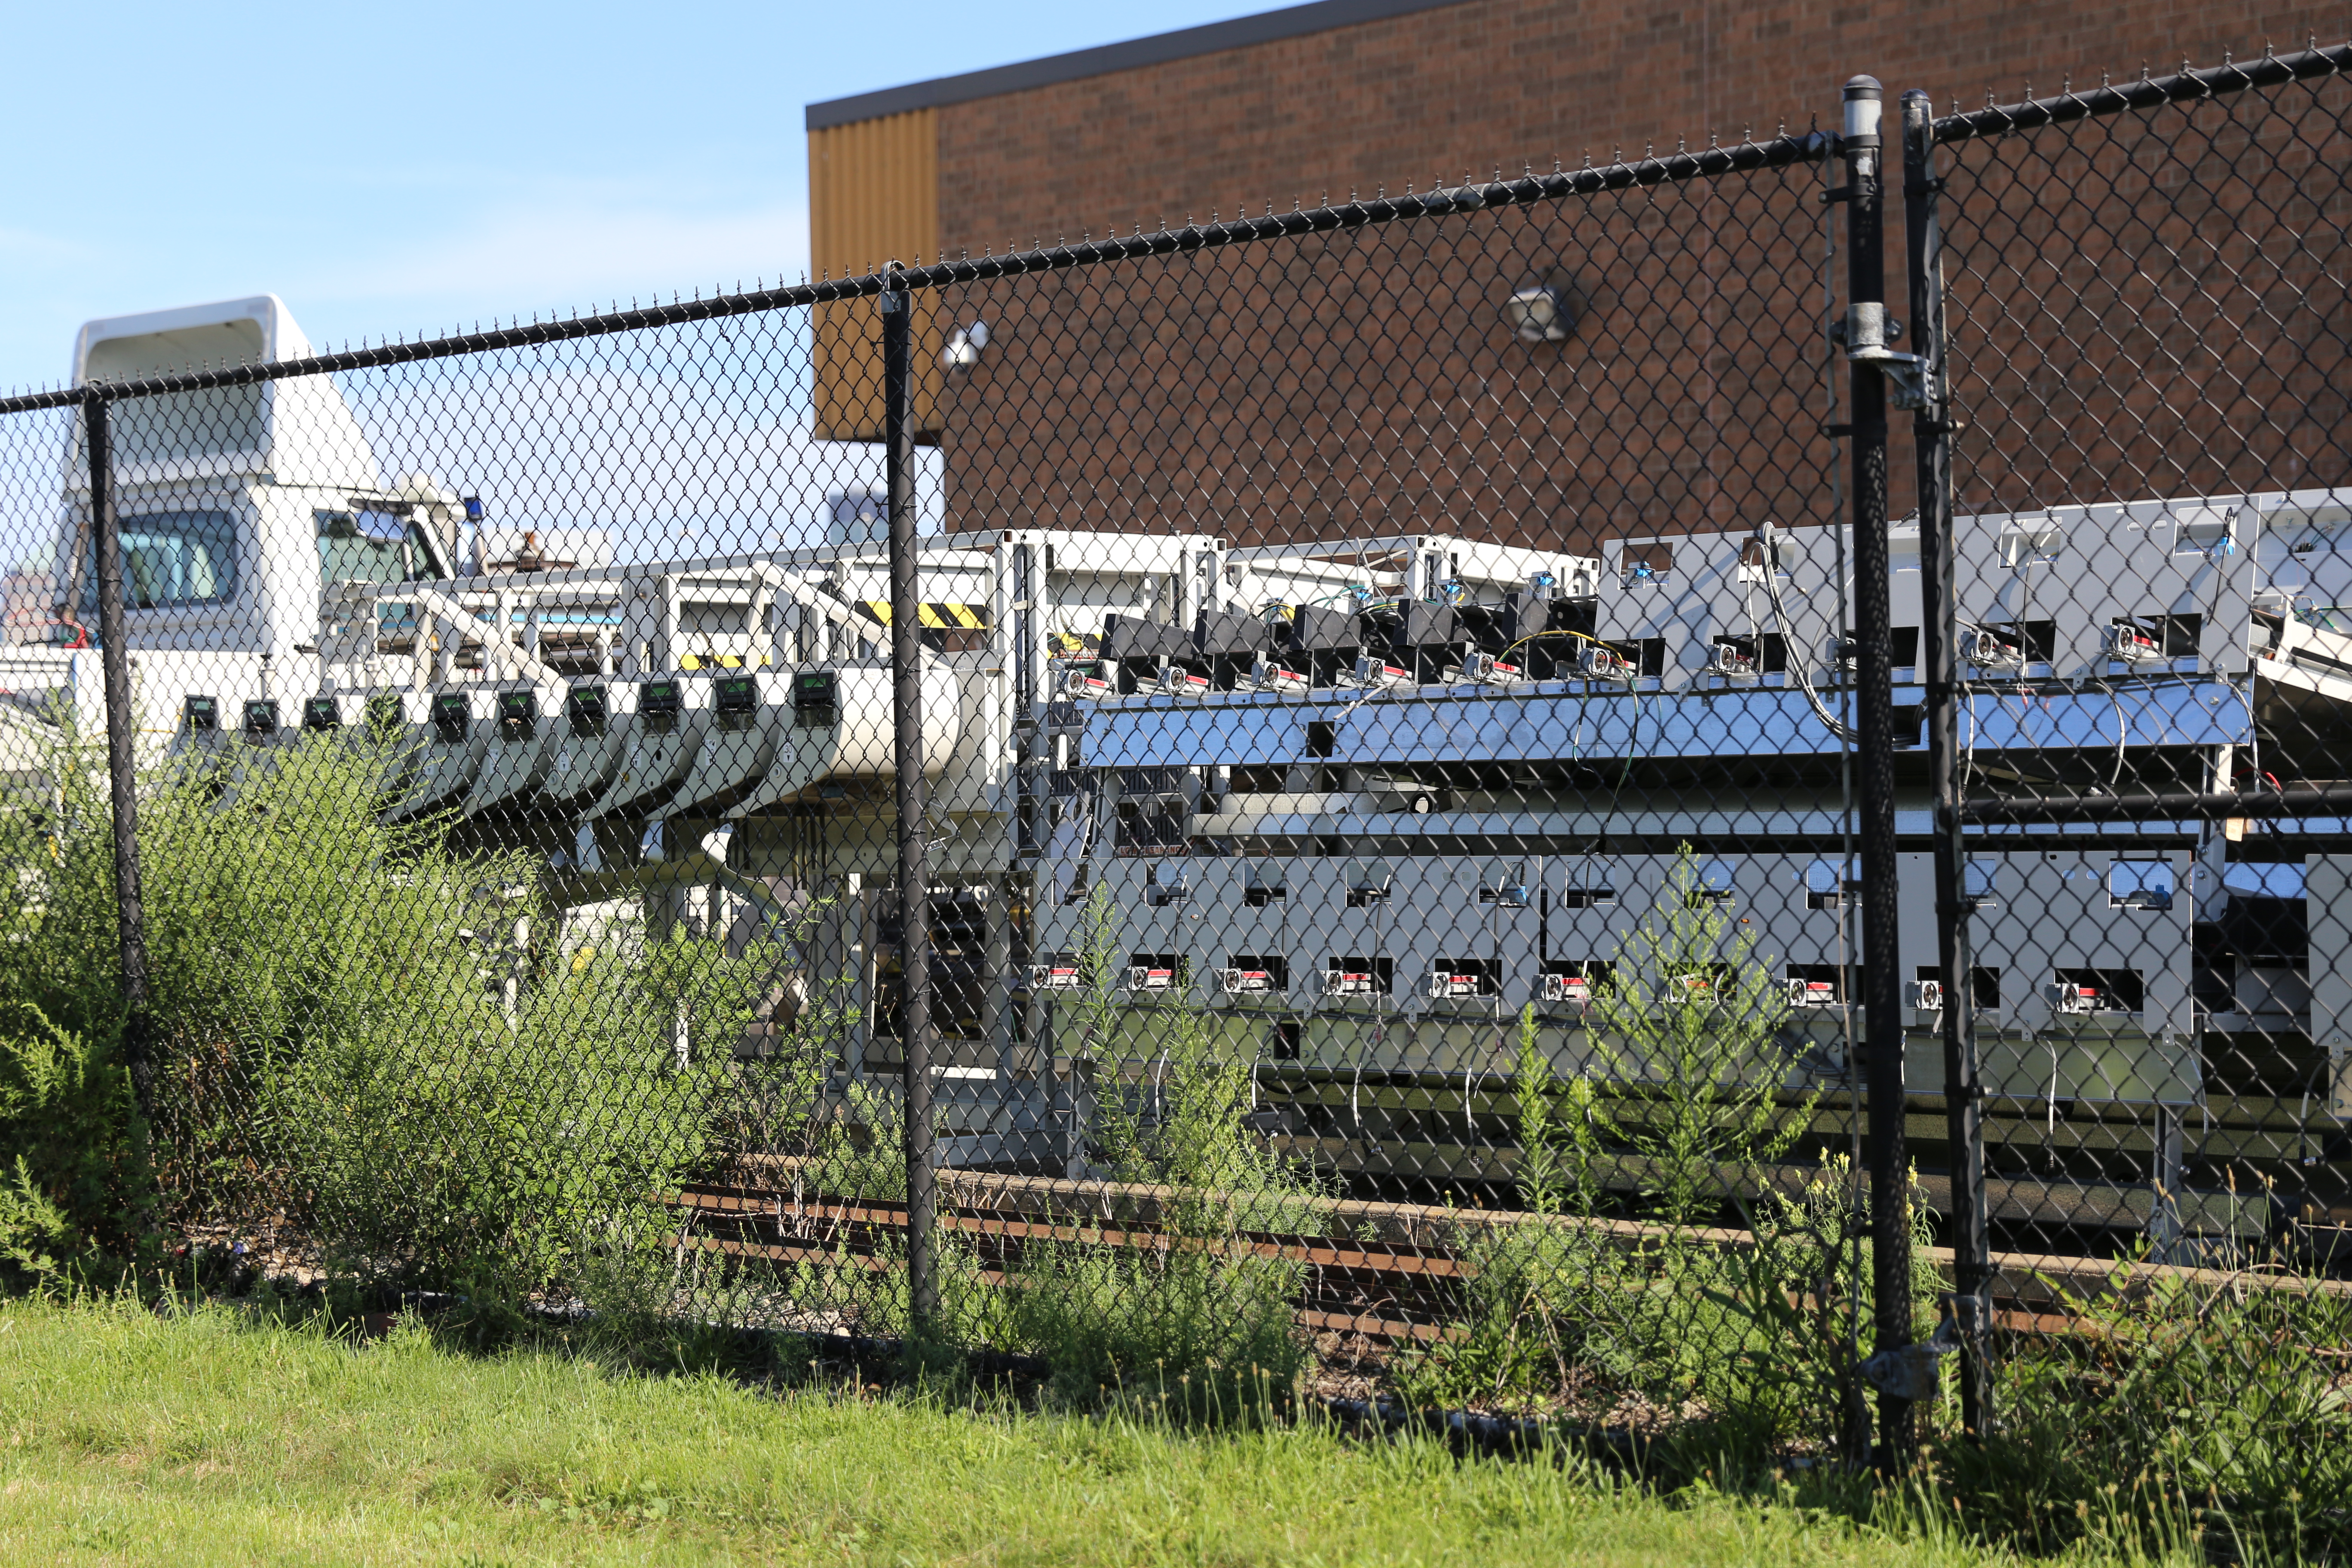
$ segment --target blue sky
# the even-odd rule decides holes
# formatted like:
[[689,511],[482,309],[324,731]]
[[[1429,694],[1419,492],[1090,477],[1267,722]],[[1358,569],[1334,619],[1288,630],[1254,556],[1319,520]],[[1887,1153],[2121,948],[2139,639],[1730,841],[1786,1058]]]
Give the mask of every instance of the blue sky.
[[87,318],[262,292],[279,293],[315,343],[445,331],[482,320],[802,272],[808,256],[803,108],[808,102],[1244,15],[1271,5],[1175,0],[1134,12],[1063,3],[982,5],[911,1],[889,7],[713,5],[676,12],[604,5],[60,5],[7,4],[0,86],[9,121],[0,205],[0,389],[62,381],[74,330]]

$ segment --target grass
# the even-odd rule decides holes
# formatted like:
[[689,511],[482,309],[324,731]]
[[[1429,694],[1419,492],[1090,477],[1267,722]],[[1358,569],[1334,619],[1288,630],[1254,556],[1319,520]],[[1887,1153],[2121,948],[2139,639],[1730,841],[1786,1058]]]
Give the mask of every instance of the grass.
[[169,1319],[129,1304],[18,1301],[0,1306],[0,1561],[74,1563],[1221,1563],[1965,1564],[1996,1563],[1914,1510],[1885,1529],[1799,1506],[1787,1487],[1738,1497],[1695,1486],[1663,1500],[1571,1465],[1455,1460],[1433,1444],[1350,1442],[1323,1428],[1188,1433],[1147,1421],[1024,1414],[968,1400],[835,1384],[777,1394],[711,1375],[644,1375],[543,1347],[471,1355],[406,1322],[371,1344],[208,1308]]

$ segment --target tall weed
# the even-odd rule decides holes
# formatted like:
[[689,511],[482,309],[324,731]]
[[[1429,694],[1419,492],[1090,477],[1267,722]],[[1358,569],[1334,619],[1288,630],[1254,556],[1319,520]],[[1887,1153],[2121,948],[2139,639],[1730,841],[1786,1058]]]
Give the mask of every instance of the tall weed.
[[1591,1217],[1602,1207],[1606,1161],[1625,1157],[1641,1174],[1643,1212],[1658,1222],[1650,1232],[1607,1237],[1594,1225],[1464,1222],[1458,1249],[1465,1275],[1454,1336],[1401,1362],[1399,1378],[1416,1398],[1528,1406],[1586,1391],[1633,1393],[1658,1406],[1697,1405],[1777,1436],[1809,1408],[1790,1389],[1791,1366],[1811,1366],[1783,1341],[1819,1328],[1788,1321],[1788,1304],[1819,1261],[1791,1240],[1814,1212],[1800,1205],[1775,1208],[1769,1237],[1745,1255],[1686,1234],[1712,1218],[1741,1181],[1784,1155],[1810,1120],[1811,1098],[1791,1113],[1776,1098],[1787,1064],[1778,1037],[1786,1015],[1785,993],[1727,900],[1704,887],[1695,851],[1682,845],[1657,902],[1622,940],[1609,973],[1598,982],[1584,1022],[1598,1063],[1618,1085],[1622,1107],[1583,1075],[1561,1081],[1540,1049],[1533,1007],[1522,1011],[1513,1092],[1521,1200],[1531,1215]]
[[1082,1399],[1114,1384],[1151,1388],[1188,1415],[1254,1411],[1268,1390],[1284,1400],[1310,1357],[1292,1315],[1305,1276],[1297,1264],[1264,1256],[1252,1233],[1297,1229],[1296,1199],[1315,1190],[1311,1179],[1272,1155],[1244,1124],[1251,1107],[1252,1064],[1220,1050],[1198,1015],[1188,1008],[1122,1009],[1111,986],[1121,939],[1116,911],[1098,887],[1084,910],[1078,1038],[1098,1105],[1094,1150],[1116,1180],[1152,1189],[1154,1246],[1071,1240],[1028,1243],[1007,1285],[1006,1325],[1016,1346],[1049,1359],[1065,1395]]
[[1788,1013],[1785,989],[1728,897],[1705,887],[1696,852],[1685,843],[1679,849],[1656,903],[1622,941],[1610,972],[1595,985],[1586,1021],[1597,1056],[1611,1076],[1640,1092],[1639,1105],[1617,1118],[1616,1133],[1646,1170],[1644,1196],[1649,1213],[1675,1226],[1706,1223],[1724,1204],[1720,1168],[1759,1165],[1779,1160],[1801,1137],[1817,1094],[1790,1111],[1777,1102],[1789,1058],[1778,1039]]
[[2352,1551],[2352,1301],[2325,1282],[2280,1269],[2216,1280],[2162,1274],[2136,1279],[2131,1257],[2119,1261],[2103,1290],[2059,1290],[2055,1314],[2071,1322],[2069,1334],[2004,1335],[1994,1396],[1999,1426],[1985,1442],[1948,1449],[1949,1484],[1988,1533],[2048,1550],[2089,1538],[2120,1499],[2137,1499],[2136,1512],[2166,1503],[2211,1541],[2243,1554],[2263,1547],[2290,1561]]
[[[561,1283],[583,1247],[648,1247],[664,1222],[652,1205],[705,1156],[725,1067],[677,1051],[680,1017],[719,1040],[747,1020],[786,954],[772,941],[731,958],[719,942],[657,931],[634,961],[593,948],[556,955],[541,857],[451,849],[442,822],[384,822],[380,810],[394,743],[348,731],[314,734],[261,758],[175,760],[142,778],[141,849],[158,1084],[152,1148],[166,1219],[273,1226],[332,1265],[370,1276],[511,1295]],[[91,1149],[135,1147],[129,1099],[107,1054],[122,1032],[110,828],[102,773],[69,729],[51,764],[58,796],[48,809],[9,808],[5,833],[17,873],[0,907],[0,1003],[21,1026],[15,1038],[100,1042],[85,1076]],[[6,1247],[57,1268],[89,1265],[105,1255],[130,1224],[123,1212],[59,1202],[77,1181],[56,1152],[17,1132],[1,1152],[20,1171],[15,1192],[46,1194],[47,1213],[9,1205]]]

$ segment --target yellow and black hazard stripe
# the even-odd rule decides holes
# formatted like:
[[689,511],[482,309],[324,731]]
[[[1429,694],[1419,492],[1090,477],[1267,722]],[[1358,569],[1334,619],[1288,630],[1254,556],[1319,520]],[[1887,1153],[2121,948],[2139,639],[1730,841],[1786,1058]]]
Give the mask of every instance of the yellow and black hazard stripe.
[[[949,602],[925,602],[919,606],[919,622],[923,628],[933,630],[984,630],[988,625],[985,607],[974,605]],[[853,601],[853,607],[866,618],[883,627],[891,626],[891,603],[887,599]]]

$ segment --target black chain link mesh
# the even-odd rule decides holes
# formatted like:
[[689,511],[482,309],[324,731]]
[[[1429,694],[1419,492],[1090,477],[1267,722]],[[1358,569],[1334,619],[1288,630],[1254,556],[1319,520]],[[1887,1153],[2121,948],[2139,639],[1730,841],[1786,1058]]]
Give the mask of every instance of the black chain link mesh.
[[[1837,1439],[1853,1300],[1851,1089],[1842,1028],[1853,950],[1843,911],[1846,778],[1841,742],[1809,714],[1789,672],[1808,669],[1836,705],[1837,494],[1822,321],[1821,139],[1776,147],[1770,167],[1705,179],[1662,168],[1591,196],[1502,203],[1506,187],[1312,216],[1246,247],[1181,242],[1083,270],[990,279],[941,290],[940,330],[985,345],[950,370],[938,404],[950,527],[1003,539],[1016,553],[1032,668],[1015,674],[1017,879],[1034,982],[1018,1008],[1041,1096],[1039,1127],[1017,1142],[1025,1181],[990,1198],[1032,1215],[1158,1215],[1201,1251],[1181,1268],[1113,1251],[1033,1252],[1022,1266],[1100,1271],[1125,1294],[1204,1289],[1293,1311],[1326,1386],[1660,1426],[1736,1406],[1819,1444]],[[1760,522],[1780,526],[1792,584],[1781,617],[1743,564]],[[1765,1350],[1798,1338],[1823,1352],[1767,1369]],[[1193,1352],[1265,1357],[1264,1340],[1235,1336]],[[1213,1213],[1170,1197],[1203,1184],[1224,1194]]]
[[2343,397],[2348,89],[2338,50],[1957,117],[1937,123],[1953,444],[1960,798],[1968,802],[1973,1022],[1985,1126],[1986,1196],[2006,1415],[2095,1434],[2080,1462],[2116,1479],[2167,1472],[2189,1498],[2339,1539],[2352,1286],[2346,1281],[2352,1063],[2337,1016],[2348,935],[2342,880],[2345,665],[2331,662],[2341,550],[2352,549]]
[[[315,361],[278,306],[105,324],[79,368],[107,416],[139,800],[154,1163],[172,1233],[269,1269],[814,1334],[928,1338],[1040,1358],[1070,1397],[1122,1386],[1185,1405],[1323,1393],[1668,1430],[1728,1421],[1810,1462],[1866,1458],[1870,1305],[1863,1196],[1851,586],[1832,137],[1813,135]],[[2347,1094],[2335,885],[2350,865],[2337,791],[2352,490],[2339,496],[2344,85],[2300,67],[2276,79],[1938,122],[1950,386],[1964,808],[2001,1430],[2081,1421],[2104,1456],[2192,1453],[2211,1495],[2281,1507],[2342,1463]],[[104,1036],[122,1018],[85,395],[16,399],[1,429],[12,985],[39,1028]],[[1918,520],[1892,530],[1900,905],[1917,1334],[1928,1337],[1954,1270],[1928,770]],[[929,1037],[909,1042],[891,660],[893,512],[917,539],[923,755]],[[903,1152],[906,1086],[929,1085],[935,1223]],[[885,378],[887,300],[909,302],[910,376]],[[159,385],[194,358],[279,365]],[[887,450],[894,392],[916,444]],[[1922,1408],[1958,1423],[1948,1375]]]

